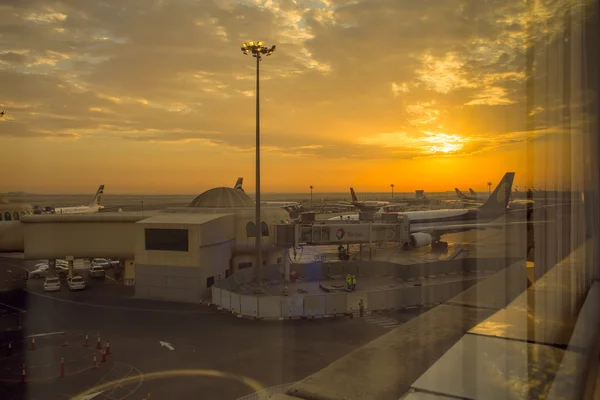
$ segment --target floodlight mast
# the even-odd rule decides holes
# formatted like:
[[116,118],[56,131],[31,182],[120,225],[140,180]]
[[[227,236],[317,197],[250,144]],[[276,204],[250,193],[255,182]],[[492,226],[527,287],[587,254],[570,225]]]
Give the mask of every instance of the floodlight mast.
[[260,81],[259,64],[262,59],[262,55],[271,56],[277,47],[274,45],[270,48],[265,47],[262,41],[255,42],[251,41],[242,44],[241,49],[244,55],[252,54],[256,59],[256,190],[255,201],[256,205],[255,214],[255,270],[257,287],[254,292],[261,293],[265,292],[262,286],[262,228],[260,208],[261,204],[260,187],[260,96]]

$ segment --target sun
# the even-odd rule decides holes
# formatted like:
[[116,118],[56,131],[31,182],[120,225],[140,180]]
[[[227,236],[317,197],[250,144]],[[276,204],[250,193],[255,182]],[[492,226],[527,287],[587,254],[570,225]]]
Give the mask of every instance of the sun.
[[443,154],[455,153],[462,149],[466,140],[458,135],[439,132],[424,132],[425,136],[423,140],[426,144],[422,147],[425,152],[430,154],[445,153]]

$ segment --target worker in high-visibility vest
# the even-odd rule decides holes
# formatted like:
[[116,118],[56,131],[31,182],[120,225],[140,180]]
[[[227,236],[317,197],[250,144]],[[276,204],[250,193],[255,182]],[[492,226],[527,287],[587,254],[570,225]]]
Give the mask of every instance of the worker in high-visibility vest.
[[348,274],[346,278],[346,283],[348,291],[349,290],[351,290],[352,280],[351,281],[351,276]]
[[353,292],[356,288],[356,278],[353,274],[351,277],[351,290],[353,290]]

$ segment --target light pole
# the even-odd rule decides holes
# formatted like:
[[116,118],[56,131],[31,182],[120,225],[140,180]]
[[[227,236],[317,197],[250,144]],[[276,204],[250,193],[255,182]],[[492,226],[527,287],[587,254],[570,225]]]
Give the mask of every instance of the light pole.
[[311,184],[310,189],[310,206],[312,210],[313,202],[313,188],[314,188]]
[[488,194],[491,195],[491,190],[492,182],[487,182],[488,188]]
[[394,198],[394,189],[395,185],[393,183],[391,184],[390,185],[392,192],[392,202]]
[[260,207],[260,118],[259,97],[260,93],[259,78],[259,64],[262,59],[262,55],[270,56],[275,50],[276,46],[274,45],[269,49],[263,45],[262,41],[255,42],[250,41],[242,44],[241,49],[244,55],[252,54],[256,59],[256,177],[255,220],[255,250],[256,276],[257,286],[254,291],[258,293],[263,293],[262,282],[262,253],[261,255],[262,236]]

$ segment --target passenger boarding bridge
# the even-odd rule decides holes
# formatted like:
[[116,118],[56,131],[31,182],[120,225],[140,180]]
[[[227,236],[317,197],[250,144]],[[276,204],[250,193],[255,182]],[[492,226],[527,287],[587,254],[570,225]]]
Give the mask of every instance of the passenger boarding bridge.
[[375,243],[393,242],[406,243],[410,242],[410,224],[408,218],[394,214],[394,218],[389,220],[384,219],[377,222],[336,220],[315,221],[313,216],[294,224],[275,224],[275,245],[281,247],[297,247],[303,245],[333,245],[366,244],[370,246]]

